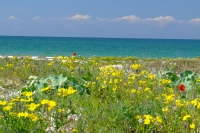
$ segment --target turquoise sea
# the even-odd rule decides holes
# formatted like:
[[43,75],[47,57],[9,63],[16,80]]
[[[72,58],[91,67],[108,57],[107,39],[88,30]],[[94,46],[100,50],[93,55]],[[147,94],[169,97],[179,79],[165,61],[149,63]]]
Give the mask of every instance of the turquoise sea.
[[200,57],[200,40],[171,39],[145,39],[123,38],[92,38],[70,37],[39,37],[17,36],[0,36],[0,56],[24,56],[28,55],[33,56],[59,56],[57,55],[70,56],[73,52],[77,52],[77,56],[85,56],[89,57],[94,56],[120,56],[125,57],[130,56],[150,58],[159,58],[163,57],[168,58],[179,58],[177,57],[187,58]]

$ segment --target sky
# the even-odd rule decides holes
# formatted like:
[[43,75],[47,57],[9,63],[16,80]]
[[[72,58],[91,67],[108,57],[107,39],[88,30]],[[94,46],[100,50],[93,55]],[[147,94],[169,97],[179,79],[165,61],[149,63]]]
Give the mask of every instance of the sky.
[[68,37],[95,37],[118,38],[153,38],[176,39],[200,39],[200,0],[0,0],[0,35],[27,36],[45,36]]

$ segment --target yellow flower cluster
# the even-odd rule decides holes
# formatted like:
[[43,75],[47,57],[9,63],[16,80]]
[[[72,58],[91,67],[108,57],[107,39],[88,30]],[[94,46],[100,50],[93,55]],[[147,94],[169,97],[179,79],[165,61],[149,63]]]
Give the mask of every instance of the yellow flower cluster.
[[110,66],[107,66],[99,68],[100,70],[100,76],[106,78],[111,77],[109,76],[117,77],[115,76],[120,76],[122,73],[122,71],[116,68],[112,67],[112,65],[108,65]]
[[46,65],[51,66],[55,63],[52,61],[50,62]]
[[48,105],[48,110],[50,111],[56,106],[56,102],[52,100],[43,99],[41,102],[42,105]]
[[60,96],[65,97],[78,91],[74,89],[72,89],[74,88],[70,86],[68,89],[62,88],[58,89],[57,96]]
[[6,105],[7,101],[0,101],[0,105]]
[[30,92],[24,91],[26,92],[23,92],[19,95],[21,95],[21,98],[17,97],[19,98],[13,100],[19,100],[21,102],[28,102],[26,103],[31,102],[33,102],[34,101],[32,97],[33,93],[34,92]]
[[47,92],[53,90],[53,87],[48,86],[46,87],[41,89],[40,91],[43,92]]
[[40,106],[40,104],[32,103],[28,105],[28,109],[33,112],[33,110],[34,112],[36,108]]
[[22,96],[31,97],[33,94],[33,92],[29,92],[25,91],[26,92],[22,92],[21,95]]
[[164,94],[161,95],[163,96],[165,101],[163,102],[166,104],[168,104],[174,101],[175,97],[175,95],[173,94],[168,94],[170,95]]
[[170,80],[166,79],[159,79],[160,85],[161,86],[163,86],[171,84],[172,81],[169,79]]
[[130,68],[132,68],[136,70],[140,69],[141,67],[142,69],[142,65],[135,63],[131,65]]
[[30,119],[33,121],[37,121],[38,120],[38,116],[35,114],[30,114],[27,112],[19,112],[17,115],[17,117],[29,118]]
[[157,123],[162,123],[162,118],[159,116],[154,117],[150,115],[147,114],[142,116],[141,115],[137,115],[136,118],[137,120],[138,118],[138,122],[141,123],[143,122],[145,125],[150,125],[148,124],[159,122]]
[[12,109],[14,107],[11,105],[6,105],[8,106],[4,106],[3,109],[4,111],[8,111]]

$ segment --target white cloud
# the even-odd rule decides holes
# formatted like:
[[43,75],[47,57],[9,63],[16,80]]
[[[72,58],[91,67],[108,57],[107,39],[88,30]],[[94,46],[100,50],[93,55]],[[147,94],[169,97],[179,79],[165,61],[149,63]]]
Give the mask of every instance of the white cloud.
[[14,16],[11,16],[7,19],[11,19],[14,20],[18,19],[18,18]]
[[88,15],[83,15],[77,14],[73,16],[68,18],[70,20],[86,20],[92,18]]
[[171,16],[161,16],[153,18],[150,18],[142,19],[134,15],[129,15],[131,16],[125,16],[118,18],[113,19],[116,20],[123,20],[133,22],[139,22],[137,21],[142,22],[144,22],[152,24],[155,24],[159,26],[163,26],[169,23],[174,22],[177,20]]
[[124,20],[134,22],[140,20],[140,18],[135,16],[136,15],[131,15],[129,16],[125,16],[118,18],[114,19],[117,20]]
[[194,18],[196,19],[191,19],[189,22],[189,23],[194,24],[200,24],[200,18]]
[[42,18],[39,16],[34,17],[36,18],[32,18],[32,20],[38,20]]
[[160,17],[151,18],[143,19],[144,22],[152,23],[160,26],[163,26],[169,23],[175,22],[177,20],[173,17],[171,16],[158,16]]
[[159,17],[151,18],[145,19],[148,21],[153,21],[162,22],[167,23],[165,22],[170,22],[177,21],[171,16],[163,16],[165,17],[161,16]]

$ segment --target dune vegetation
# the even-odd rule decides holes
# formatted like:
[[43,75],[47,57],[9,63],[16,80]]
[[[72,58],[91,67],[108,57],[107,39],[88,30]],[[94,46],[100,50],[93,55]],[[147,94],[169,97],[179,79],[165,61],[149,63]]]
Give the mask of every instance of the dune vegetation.
[[200,69],[200,60],[197,58],[186,59],[182,58],[171,59],[163,58],[154,59],[150,58],[124,57],[82,57],[70,56],[72,57],[59,56],[49,59],[39,56],[39,60],[28,57],[14,57],[9,57],[0,58],[0,132],[14,132],[18,133],[41,132],[77,132],[81,133],[88,132],[94,133],[98,132],[121,133],[128,133],[145,132],[149,133],[158,132],[200,132],[200,77],[199,73]]

